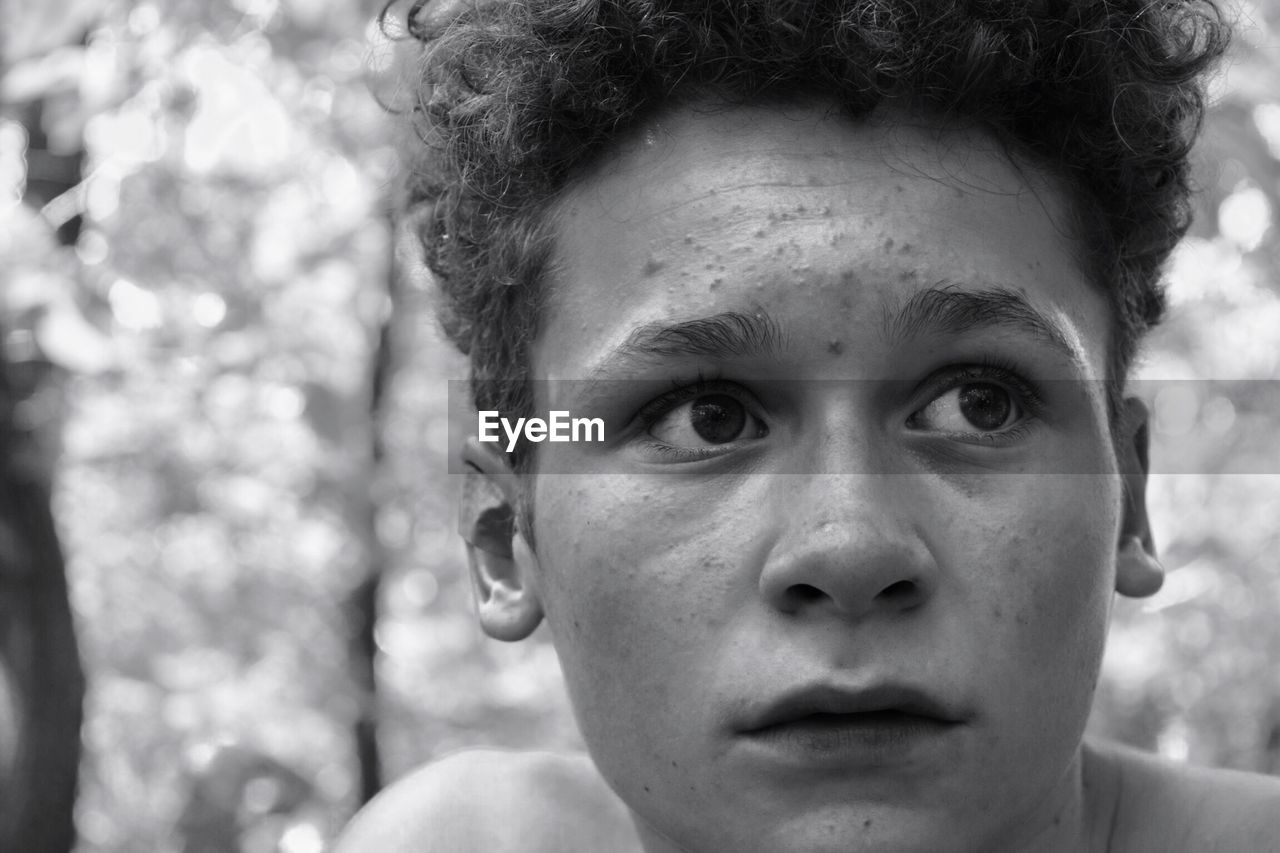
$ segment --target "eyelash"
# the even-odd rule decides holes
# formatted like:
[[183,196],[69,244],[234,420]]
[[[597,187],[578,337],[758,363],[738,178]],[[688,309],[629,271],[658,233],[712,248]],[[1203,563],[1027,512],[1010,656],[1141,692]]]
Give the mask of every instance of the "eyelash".
[[691,399],[710,393],[726,393],[732,396],[741,397],[741,389],[733,383],[725,382],[717,376],[709,377],[699,372],[693,381],[672,380],[672,389],[645,404],[636,415],[636,419],[646,430],[653,425],[675,407]]

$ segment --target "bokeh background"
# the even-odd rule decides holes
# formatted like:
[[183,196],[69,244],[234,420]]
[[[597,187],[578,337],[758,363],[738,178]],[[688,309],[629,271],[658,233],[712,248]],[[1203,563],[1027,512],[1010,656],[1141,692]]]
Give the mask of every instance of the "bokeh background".
[[[65,561],[45,547],[38,572],[64,572],[84,679],[83,749],[64,736],[44,761],[78,764],[79,794],[72,814],[79,853],[320,853],[365,796],[418,764],[466,745],[572,747],[579,743],[546,639],[508,646],[483,639],[472,618],[452,506],[457,481],[446,473],[447,381],[466,375],[429,320],[430,282],[395,240],[388,212],[393,170],[391,119],[370,93],[394,94],[393,46],[373,23],[379,0],[0,0],[0,322],[17,471],[30,483],[52,483],[52,509]],[[1197,173],[1203,189],[1196,226],[1169,269],[1173,317],[1152,339],[1140,376],[1184,382],[1152,384],[1156,469],[1151,485],[1152,514],[1170,582],[1153,600],[1119,603],[1093,729],[1185,761],[1280,773],[1280,461],[1272,383],[1280,370],[1280,242],[1272,219],[1280,197],[1280,3],[1233,5],[1238,31],[1233,60],[1217,80]],[[44,611],[19,606],[32,587],[19,527],[0,527],[0,653],[0,779],[23,773],[19,732],[67,724],[48,710],[79,695],[75,668],[22,670],[35,642],[67,644],[69,634],[34,630]],[[26,804],[57,823],[60,808],[51,800]],[[54,698],[31,712],[33,684]]]

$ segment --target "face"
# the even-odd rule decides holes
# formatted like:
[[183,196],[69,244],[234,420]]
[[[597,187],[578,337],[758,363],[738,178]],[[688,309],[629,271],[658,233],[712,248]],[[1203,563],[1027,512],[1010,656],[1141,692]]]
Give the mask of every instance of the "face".
[[516,558],[551,628],[583,734],[601,772],[634,812],[648,851],[1004,850],[1029,845],[1068,810],[1111,603],[1122,504],[1102,384],[1109,336],[1105,302],[1087,283],[1068,233],[1064,191],[1027,164],[1018,166],[981,130],[941,129],[905,114],[857,123],[818,105],[680,109],[659,116],[577,183],[558,213],[556,267],[533,360],[534,376],[558,381],[538,385],[537,408],[605,418],[610,431],[604,444],[541,444],[533,484],[536,546]]

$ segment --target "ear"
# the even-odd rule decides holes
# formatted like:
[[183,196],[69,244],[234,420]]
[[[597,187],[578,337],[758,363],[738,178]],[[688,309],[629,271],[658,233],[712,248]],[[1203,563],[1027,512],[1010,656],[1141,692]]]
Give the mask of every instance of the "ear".
[[1165,571],[1157,558],[1146,507],[1145,496],[1149,466],[1149,411],[1141,400],[1132,397],[1124,399],[1120,427],[1116,438],[1118,461],[1124,487],[1124,496],[1116,565],[1116,591],[1123,595],[1137,598],[1151,596],[1162,587]]
[[506,641],[518,641],[530,635],[543,619],[543,609],[535,587],[537,572],[536,557],[515,524],[520,482],[504,455],[491,444],[483,444],[471,436],[463,446],[462,455],[466,470],[461,500],[460,531],[467,544],[469,571],[482,629],[493,638]]

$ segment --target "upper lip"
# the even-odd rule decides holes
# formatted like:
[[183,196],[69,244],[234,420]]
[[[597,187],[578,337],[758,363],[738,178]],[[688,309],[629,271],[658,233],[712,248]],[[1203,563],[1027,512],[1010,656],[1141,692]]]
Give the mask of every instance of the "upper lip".
[[846,714],[894,711],[950,723],[963,722],[963,716],[961,712],[919,688],[913,686],[889,684],[857,689],[821,684],[796,689],[747,715],[741,730],[749,732],[796,721],[814,714]]

